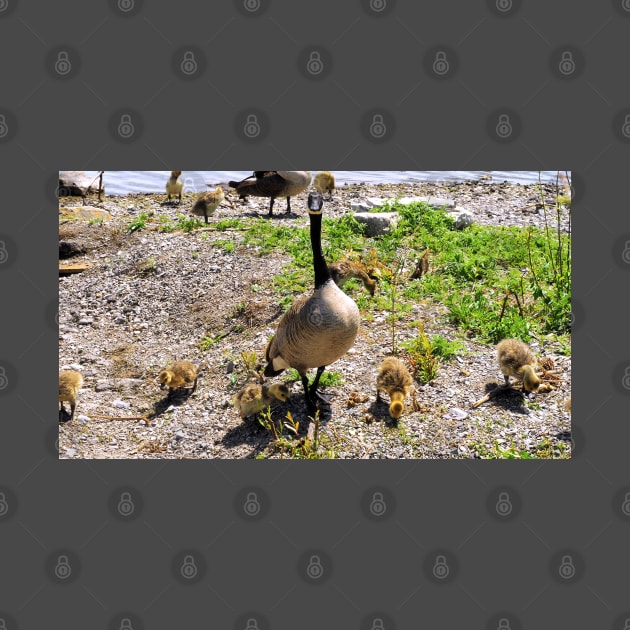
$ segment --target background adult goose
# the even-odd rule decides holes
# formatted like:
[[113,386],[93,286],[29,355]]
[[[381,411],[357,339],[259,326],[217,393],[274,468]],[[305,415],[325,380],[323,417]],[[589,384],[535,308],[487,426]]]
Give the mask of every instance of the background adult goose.
[[235,188],[241,199],[248,196],[271,197],[268,215],[272,216],[274,202],[277,197],[287,197],[287,203],[286,213],[291,213],[290,197],[306,190],[311,181],[311,173],[307,171],[254,171],[253,175],[239,182],[231,181],[227,184],[232,188]]
[[[356,303],[337,286],[332,279],[321,249],[321,231],[323,198],[320,192],[309,193],[308,201],[311,245],[313,255],[314,277],[314,289],[311,295],[306,294],[296,299],[280,320],[275,335],[267,346],[265,376],[274,376],[291,367],[299,372],[303,386],[308,410],[313,413],[316,408],[317,389],[320,378],[326,367],[344,355],[354,342],[358,331],[360,316]],[[307,371],[311,368],[317,368],[316,378],[309,389]]]

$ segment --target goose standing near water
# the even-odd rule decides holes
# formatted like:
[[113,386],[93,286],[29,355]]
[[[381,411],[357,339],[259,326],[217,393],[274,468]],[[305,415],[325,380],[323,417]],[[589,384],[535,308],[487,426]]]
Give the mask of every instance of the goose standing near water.
[[[300,375],[309,412],[313,413],[316,409],[316,399],[321,397],[317,391],[319,380],[326,367],[343,356],[354,343],[358,331],[360,316],[357,304],[334,283],[322,252],[321,243],[321,231],[323,198],[320,192],[309,193],[308,201],[311,245],[313,255],[314,277],[314,289],[311,295],[306,294],[296,299],[280,320],[275,335],[267,346],[265,376],[274,376],[289,368],[295,368]],[[307,371],[310,367],[318,369],[313,383],[309,389]]]
[[268,216],[273,216],[272,212],[275,198],[286,196],[287,200],[286,214],[291,213],[290,197],[298,194],[307,189],[311,181],[311,173],[307,171],[254,171],[253,175],[239,182],[231,181],[227,184],[232,188],[235,188],[241,199],[251,196],[270,197],[270,204]]

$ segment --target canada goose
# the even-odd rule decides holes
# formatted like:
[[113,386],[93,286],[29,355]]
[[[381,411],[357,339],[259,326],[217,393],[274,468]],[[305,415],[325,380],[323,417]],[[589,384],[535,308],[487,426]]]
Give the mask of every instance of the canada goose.
[[[357,264],[350,261],[340,261],[342,262],[332,263],[328,266],[333,281],[340,287],[350,278],[357,278],[361,280],[366,288],[373,297],[376,285],[376,280],[372,277]],[[371,270],[374,274],[377,270]]]
[[176,362],[161,371],[158,376],[158,380],[160,384],[160,389],[169,388],[169,397],[175,389],[188,388],[192,385],[191,395],[195,392],[198,378],[198,368],[190,362],[185,360]]
[[380,394],[381,390],[387,392],[390,398],[389,414],[392,418],[397,419],[401,416],[404,410],[404,400],[410,390],[413,380],[404,364],[398,359],[392,356],[388,356],[383,361],[379,369],[376,381],[377,393],[377,401],[381,401]]
[[[274,376],[291,367],[297,370],[301,377],[308,409],[312,413],[316,408],[316,398],[322,398],[317,391],[319,380],[326,367],[344,355],[354,342],[358,331],[360,316],[357,304],[334,283],[322,252],[321,243],[321,230],[323,197],[318,191],[308,195],[311,246],[313,254],[314,289],[311,295],[305,294],[296,299],[280,320],[275,335],[268,344],[265,355],[267,362],[264,372],[265,376]],[[309,368],[318,368],[313,384],[309,387],[306,373]]]
[[303,192],[309,185],[311,181],[311,173],[307,171],[254,171],[253,175],[238,182],[231,180],[228,184],[231,188],[235,188],[241,199],[251,196],[270,197],[270,204],[268,216],[272,216],[273,205],[276,198],[286,196],[287,200],[286,214],[291,213],[290,197]]
[[322,171],[317,173],[314,177],[313,181],[313,185],[316,190],[321,193],[328,192],[328,200],[332,200],[333,191],[335,188],[335,179],[333,174],[329,171]]
[[505,379],[505,387],[509,386],[509,377],[512,376],[523,381],[523,392],[531,392],[536,390],[540,384],[540,380],[535,371],[537,360],[528,345],[520,341],[513,339],[503,339],[497,346],[497,354],[499,365]]
[[210,191],[200,194],[195,203],[191,211],[195,215],[204,217],[206,225],[208,222],[208,216],[212,215],[220,204],[224,201],[225,195],[221,187],[217,187],[214,191]]
[[59,396],[60,412],[65,412],[63,402],[69,402],[71,411],[69,421],[73,418],[76,406],[78,390],[83,386],[83,378],[81,374],[74,370],[63,370],[59,372]]
[[178,195],[179,203],[181,203],[181,195],[183,188],[184,184],[179,178],[182,172],[178,170],[176,171],[171,171],[171,175],[166,184],[166,191],[168,195],[168,201],[170,201],[172,195]]
[[234,405],[238,410],[240,415],[243,419],[251,415],[256,414],[277,400],[285,402],[289,397],[289,390],[287,386],[283,384],[273,384],[269,386],[256,383],[249,383],[238,392],[234,399]]

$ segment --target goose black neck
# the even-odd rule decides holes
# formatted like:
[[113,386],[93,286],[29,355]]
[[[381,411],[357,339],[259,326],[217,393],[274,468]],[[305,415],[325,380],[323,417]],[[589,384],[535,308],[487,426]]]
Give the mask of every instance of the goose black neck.
[[310,231],[311,245],[313,253],[313,259],[315,279],[315,290],[332,278],[323,255],[321,244],[322,213],[309,213],[310,221]]

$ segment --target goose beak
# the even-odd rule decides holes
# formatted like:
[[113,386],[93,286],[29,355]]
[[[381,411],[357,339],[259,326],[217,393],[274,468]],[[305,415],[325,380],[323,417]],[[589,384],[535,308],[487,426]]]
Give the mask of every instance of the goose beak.
[[309,210],[317,212],[317,211],[321,211],[323,204],[323,195],[318,192],[311,192],[308,196],[308,206]]

